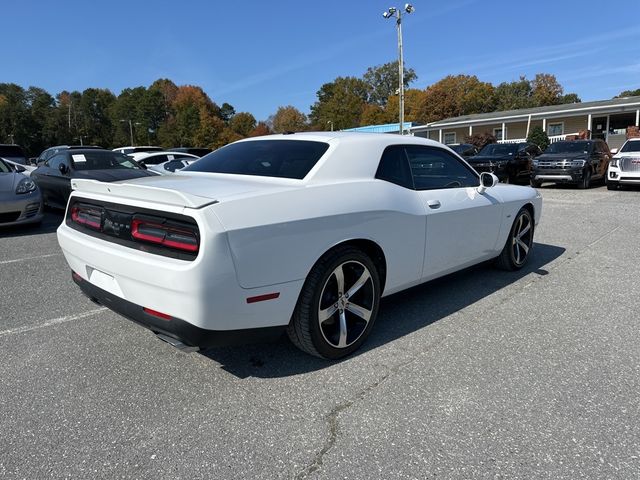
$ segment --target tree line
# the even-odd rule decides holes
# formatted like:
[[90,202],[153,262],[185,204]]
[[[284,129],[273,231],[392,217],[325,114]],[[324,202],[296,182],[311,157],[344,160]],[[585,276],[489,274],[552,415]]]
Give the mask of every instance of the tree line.
[[[217,104],[198,86],[187,85],[179,86],[168,79],[158,79],[148,87],[126,88],[117,96],[108,89],[90,88],[81,91],[63,91],[53,96],[43,89],[31,86],[26,89],[13,83],[0,83],[0,143],[18,143],[35,156],[46,147],[59,144],[93,144],[110,148],[131,143],[157,145],[167,148],[179,146],[195,146],[215,148],[245,137],[292,131],[342,129],[365,125],[398,122],[398,65],[396,61],[368,68],[362,76],[339,77],[321,86],[308,116],[293,106],[281,106],[267,120],[259,121],[249,112],[238,112],[228,103]],[[449,75],[424,89],[408,88],[418,79],[415,71],[410,68],[404,71],[405,95],[405,120],[422,123],[469,114],[578,102],[580,98],[574,93],[565,94],[562,86],[552,74],[539,73],[532,80],[521,76],[519,80],[495,85],[471,75]]]

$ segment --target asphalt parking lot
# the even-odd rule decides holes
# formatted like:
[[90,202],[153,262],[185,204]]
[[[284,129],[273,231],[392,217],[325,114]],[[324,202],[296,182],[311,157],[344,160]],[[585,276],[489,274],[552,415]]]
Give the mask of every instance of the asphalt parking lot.
[[0,476],[4,478],[438,478],[638,478],[640,474],[640,336],[638,325],[640,306],[640,190],[611,192],[600,186],[587,191],[545,186],[543,214],[531,263],[520,273],[504,273],[483,265],[384,299],[376,326],[365,348],[343,362],[333,363],[306,356],[284,340],[273,344],[217,349],[187,355],[160,341],[149,332],[84,298],[72,281],[54,234],[62,215],[49,212],[41,228],[0,230],[0,401]]

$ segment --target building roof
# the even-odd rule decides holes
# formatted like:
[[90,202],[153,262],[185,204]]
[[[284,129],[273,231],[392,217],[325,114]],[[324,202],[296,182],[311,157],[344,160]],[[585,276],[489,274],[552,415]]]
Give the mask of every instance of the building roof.
[[540,118],[547,115],[559,116],[563,115],[584,114],[601,110],[613,110],[618,112],[635,110],[640,107],[640,96],[634,96],[587,102],[576,103],[529,108],[478,114],[473,114],[449,118],[429,123],[425,125],[412,127],[411,130],[424,130],[460,124],[483,123],[494,121],[525,119],[530,115],[536,118]]
[[[399,131],[399,122],[395,123],[376,125],[372,125],[357,127],[349,129],[344,129],[341,131],[354,132],[360,132],[383,133],[394,133]],[[404,131],[408,130],[413,127],[420,125],[415,122],[404,122]]]

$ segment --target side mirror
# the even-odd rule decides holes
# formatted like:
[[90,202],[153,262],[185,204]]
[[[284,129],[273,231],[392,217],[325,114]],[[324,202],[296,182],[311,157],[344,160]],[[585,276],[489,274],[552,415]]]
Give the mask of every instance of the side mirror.
[[16,165],[15,168],[16,172],[21,173],[25,172],[26,170],[26,168],[20,165]]
[[499,182],[498,177],[491,173],[487,172],[482,172],[480,175],[480,185],[477,189],[478,193],[482,194],[489,188],[495,187]]
[[619,150],[618,148],[614,148],[610,150],[610,153],[613,155],[617,154]]
[[59,168],[60,173],[64,175],[68,172],[68,168],[67,165],[63,164],[60,164],[58,168]]
[[141,160],[137,162],[140,167],[141,168],[145,170],[149,169],[148,168],[145,162]]

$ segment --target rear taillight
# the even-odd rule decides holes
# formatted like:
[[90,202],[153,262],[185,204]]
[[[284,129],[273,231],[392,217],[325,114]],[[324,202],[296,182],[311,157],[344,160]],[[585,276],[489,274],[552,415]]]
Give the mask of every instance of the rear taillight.
[[198,251],[199,245],[198,237],[195,231],[188,228],[178,227],[138,218],[134,218],[131,223],[131,236],[136,240],[149,242],[167,247],[194,253]]
[[82,206],[73,206],[71,210],[71,217],[72,221],[76,223],[99,231],[101,228],[102,212],[99,210],[94,208]]

